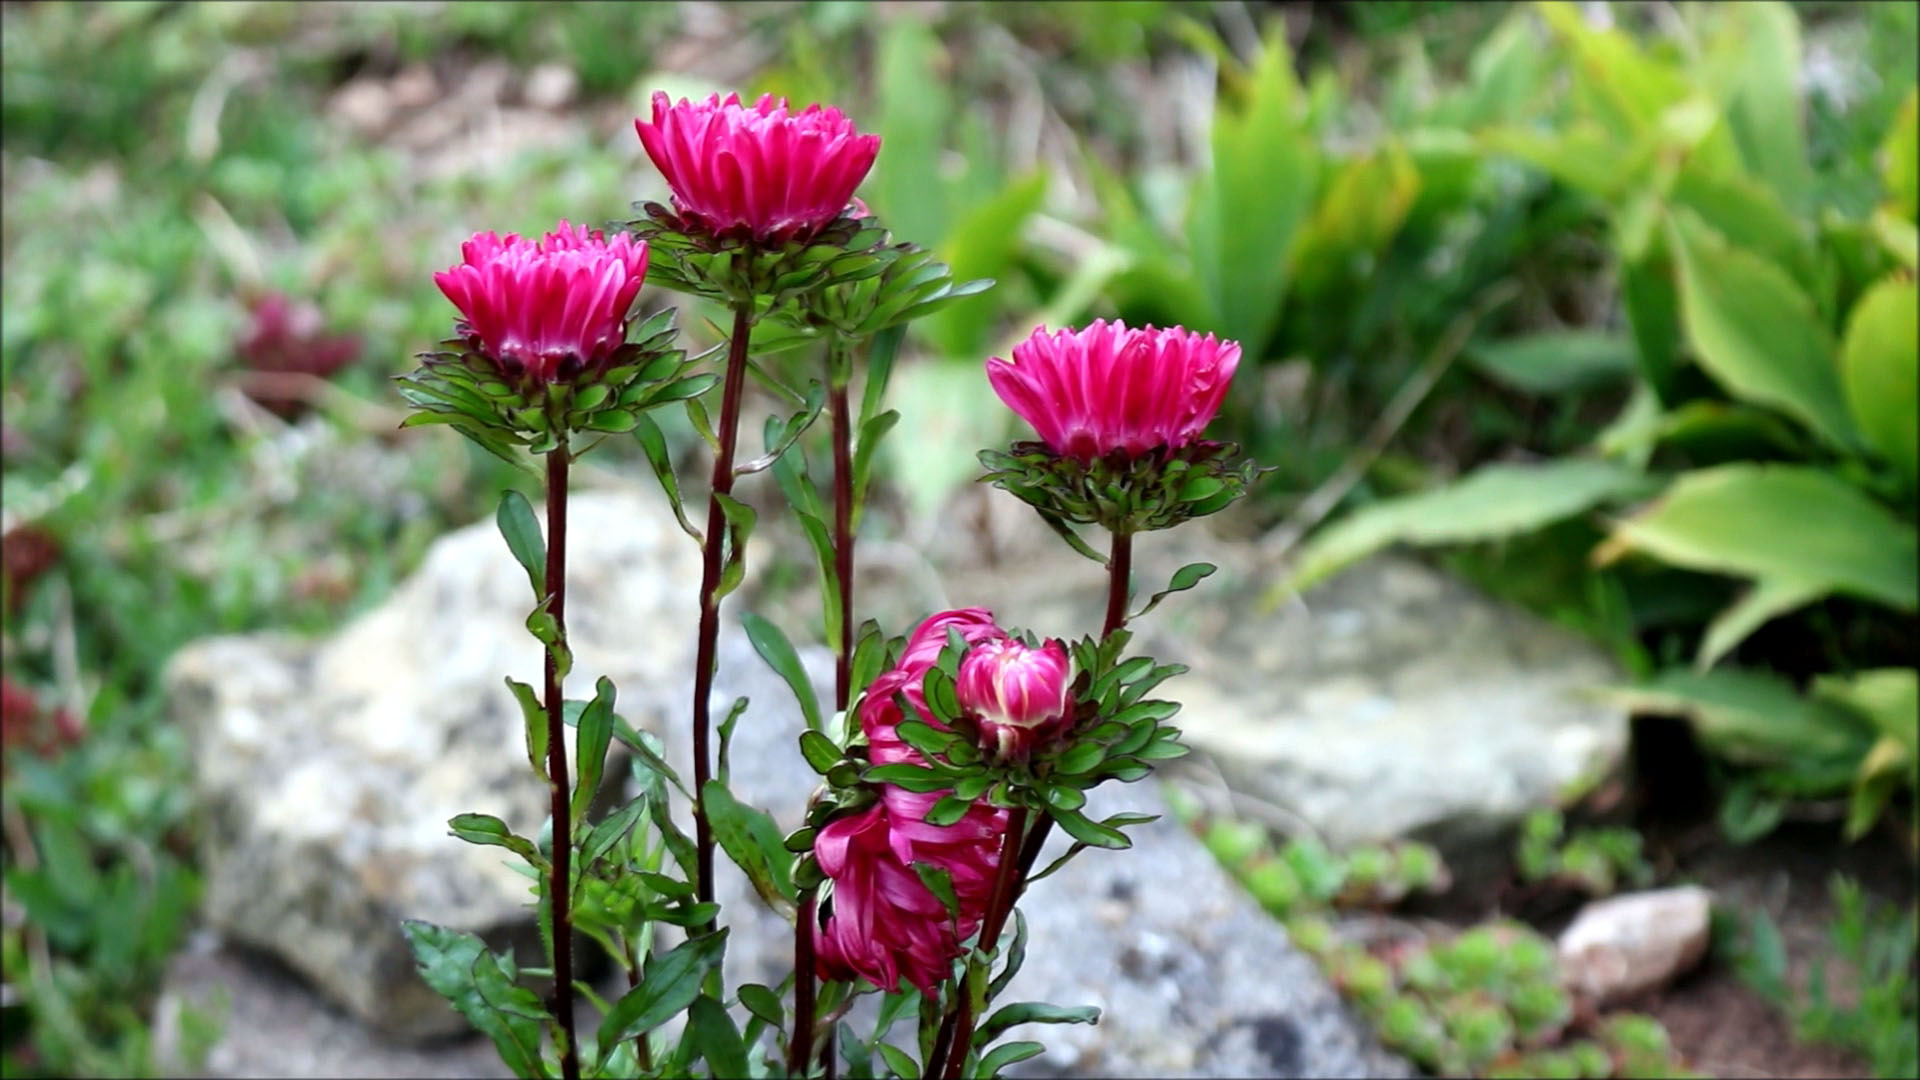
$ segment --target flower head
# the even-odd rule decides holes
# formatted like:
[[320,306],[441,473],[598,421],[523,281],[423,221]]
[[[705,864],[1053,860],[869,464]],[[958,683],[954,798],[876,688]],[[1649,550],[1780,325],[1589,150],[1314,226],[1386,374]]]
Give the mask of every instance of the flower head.
[[955,694],[961,707],[978,718],[983,746],[1001,759],[1024,758],[1033,746],[1055,735],[1071,720],[1070,661],[1064,643],[1052,639],[1036,649],[1010,637],[983,641],[969,650],[959,666]]
[[462,245],[463,262],[433,276],[437,285],[463,315],[458,333],[512,380],[563,381],[580,372],[606,363],[626,342],[630,310],[644,280],[648,257],[647,246],[621,233],[608,242],[600,232],[563,222],[538,243],[515,234],[478,233]]
[[1238,343],[1195,334],[1181,327],[1132,329],[1119,322],[1097,321],[1085,329],[1048,332],[1044,326],[1012,350],[1012,359],[991,358],[987,364],[989,380],[1002,401],[1031,424],[1054,453],[1088,462],[1122,449],[1132,459],[1160,447],[1179,448],[1194,441],[1218,411],[1241,356]]
[[[915,793],[888,786],[876,805],[823,826],[813,846],[822,871],[833,883],[831,907],[817,947],[821,975],[832,978],[860,977],[892,991],[901,978],[930,993],[983,917],[999,862],[1000,839],[1007,826],[1007,811],[977,802],[954,825],[933,825],[926,820],[929,810],[946,792]],[[987,611],[975,608],[945,612],[925,620],[912,634],[898,666],[874,680],[858,714],[875,763],[920,763],[922,755],[894,733],[903,716],[895,695],[903,696],[924,722],[939,723],[925,708],[920,684],[937,660],[951,626],[970,643],[1005,638]],[[912,869],[916,862],[945,872],[953,885],[959,912],[953,916]]]
[[645,151],[668,182],[676,208],[715,233],[744,228],[756,241],[771,242],[808,234],[841,216],[879,153],[880,137],[858,133],[851,120],[837,109],[816,104],[794,113],[785,100],[766,95],[752,106],[742,105],[737,94],[675,104],[664,91],[652,95],[652,123],[636,118],[635,126]]

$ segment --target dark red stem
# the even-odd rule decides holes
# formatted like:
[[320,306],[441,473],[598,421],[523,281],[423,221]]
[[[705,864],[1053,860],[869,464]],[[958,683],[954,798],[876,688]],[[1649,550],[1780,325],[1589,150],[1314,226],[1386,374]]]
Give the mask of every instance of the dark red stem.
[[[561,1062],[564,1080],[578,1080],[580,1073],[574,1017],[575,990],[572,977],[570,864],[571,860],[570,783],[566,752],[562,682],[554,649],[546,649],[544,697],[548,731],[548,770],[551,790],[552,850],[548,888],[554,970],[553,1008],[566,1039]],[[564,643],[565,568],[569,450],[564,442],[546,455],[548,530],[545,575],[546,608],[558,627],[558,641]]]
[[[727,524],[720,497],[731,494],[734,479],[733,464],[745,380],[752,310],[744,305],[736,309],[723,386],[717,450],[714,465],[704,541],[693,707],[692,752],[696,795],[694,806],[697,869],[696,892],[698,902],[707,903],[714,899],[714,844],[711,826],[704,808],[704,791],[712,771],[710,698],[715,671],[718,628],[717,592],[723,568],[722,545]],[[711,919],[700,929],[708,934],[716,928]]]
[[[1016,900],[1024,876],[1018,867],[1029,811],[1024,807],[1016,807],[1011,812],[1004,838],[994,885],[990,893],[978,947],[984,953],[990,954],[995,947]],[[974,991],[963,988],[952,1039],[941,1075],[950,1080],[958,1078],[970,1049],[976,1017],[973,1011]],[[971,973],[968,978],[983,978],[985,971]]]
[[787,1075],[793,1077],[805,1077],[810,1069],[816,1008],[815,962],[813,928],[816,916],[817,891],[808,889],[801,897],[796,924],[794,962],[796,987],[795,1020],[789,1044]]
[[850,699],[850,668],[853,645],[853,552],[855,540],[852,528],[853,479],[851,457],[852,437],[847,388],[844,378],[836,377],[830,393],[830,401],[833,448],[834,532],[835,571],[839,587],[839,614],[840,636],[836,659],[836,709],[845,709]]

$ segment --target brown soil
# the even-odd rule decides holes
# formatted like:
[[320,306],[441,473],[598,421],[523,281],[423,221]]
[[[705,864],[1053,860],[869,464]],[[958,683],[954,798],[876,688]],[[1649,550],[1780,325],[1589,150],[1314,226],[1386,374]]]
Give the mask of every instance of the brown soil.
[[1676,1049],[1695,1070],[1730,1079],[1770,1077],[1804,1080],[1871,1076],[1866,1063],[1855,1054],[1833,1048],[1796,1043],[1789,1020],[1724,967],[1716,963],[1635,1006],[1663,1022]]

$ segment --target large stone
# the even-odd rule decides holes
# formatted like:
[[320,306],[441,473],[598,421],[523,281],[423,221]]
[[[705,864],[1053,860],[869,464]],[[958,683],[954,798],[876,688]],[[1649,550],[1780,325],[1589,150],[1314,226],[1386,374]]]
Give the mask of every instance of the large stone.
[[[167,674],[174,711],[191,739],[197,797],[207,813],[204,835],[205,918],[231,940],[272,954],[354,1015],[392,1037],[419,1038],[465,1030],[465,1022],[421,982],[400,932],[400,920],[414,917],[481,933],[501,944],[532,929],[528,882],[508,868],[503,851],[464,844],[448,835],[446,819],[465,810],[493,813],[527,835],[545,820],[546,789],[526,765],[522,719],[502,676],[540,684],[542,654],[523,626],[534,601],[525,576],[489,520],[446,536],[432,545],[418,571],[385,602],[323,643],[273,635],[217,638],[191,644],[174,659]],[[678,687],[689,669],[697,554],[655,493],[583,492],[570,503],[568,623],[576,661],[568,686],[577,698],[604,673],[622,687],[621,711],[636,724],[652,725],[653,688]]]
[[[1167,818],[1131,831],[1136,846],[1125,852],[1086,851],[1056,874],[1035,884],[1021,905],[1030,930],[1027,962],[1001,1000],[1099,1005],[1104,1013],[1098,1026],[1017,1027],[1005,1037],[1035,1039],[1049,1046],[1048,1054],[1009,1069],[1010,1075],[1131,1077],[1412,1076],[1409,1065],[1384,1051],[1345,1007],[1309,957],[1293,948],[1279,924],[1260,909],[1186,830]],[[795,827],[817,780],[796,749],[804,724],[784,684],[764,667],[741,634],[731,630],[722,637],[714,709],[746,694],[753,703],[734,735],[732,785],[738,797],[772,811],[785,829]],[[716,889],[731,930],[727,961],[729,984],[755,980],[775,985],[792,969],[792,925],[760,906],[743,877],[723,860]],[[1109,785],[1093,793],[1090,813],[1123,812],[1168,813],[1152,779],[1133,785]],[[802,657],[824,701],[830,701],[831,659],[822,648],[802,648]],[[1056,833],[1041,865],[1064,851],[1070,841]],[[872,1016],[863,1009],[853,1014],[856,1031]],[[666,737],[677,740],[679,725],[667,725]]]
[[[1411,835],[1435,841],[1457,858],[1483,854],[1527,812],[1617,765],[1628,743],[1627,716],[1581,692],[1620,677],[1607,656],[1591,643],[1407,557],[1376,556],[1274,611],[1264,602],[1275,573],[1246,542],[1221,539],[1192,526],[1136,538],[1136,607],[1186,561],[1213,561],[1220,571],[1135,624],[1140,650],[1193,669],[1167,689],[1185,705],[1176,723],[1233,788],[1292,812],[1338,847]],[[1041,634],[1076,637],[1099,627],[1105,576],[1096,564],[1074,558],[1040,526],[1020,520],[1017,506],[996,506],[998,562],[984,566],[967,546],[955,551],[947,592],[956,606],[978,604]]]

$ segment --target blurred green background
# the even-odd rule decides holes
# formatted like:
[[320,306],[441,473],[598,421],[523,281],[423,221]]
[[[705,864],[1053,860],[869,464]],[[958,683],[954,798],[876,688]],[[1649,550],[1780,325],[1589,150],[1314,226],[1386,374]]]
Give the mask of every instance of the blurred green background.
[[[885,144],[862,195],[892,228],[998,287],[915,326],[893,393],[914,440],[894,439],[876,530],[922,529],[976,472],[972,451],[1014,434],[980,367],[1034,327],[1109,317],[1183,325],[1240,340],[1247,356],[1219,428],[1275,470],[1230,529],[1271,552],[1275,603],[1389,543],[1415,543],[1479,585],[1604,642],[1635,680],[1621,696],[1640,712],[1684,717],[1710,765],[1704,781],[1727,837],[1753,839],[1807,803],[1843,806],[1847,838],[1890,830],[1912,856],[1916,828],[1915,39],[1915,3],[1511,5],[1498,3],[1097,4],[4,3],[4,305],[0,351],[4,420],[6,783],[5,1059],[9,1069],[103,1076],[151,1069],[145,1016],[159,972],[191,923],[195,887],[182,744],[166,718],[158,677],[171,651],[196,636],[269,627],[320,632],[378,601],[440,532],[483,516],[515,475],[445,431],[403,432],[388,380],[449,328],[452,312],[429,280],[477,229],[541,232],[562,217],[603,224],[664,193],[631,128],[651,90],[771,92],[839,104]],[[612,449],[600,466],[637,469],[639,455]]]

